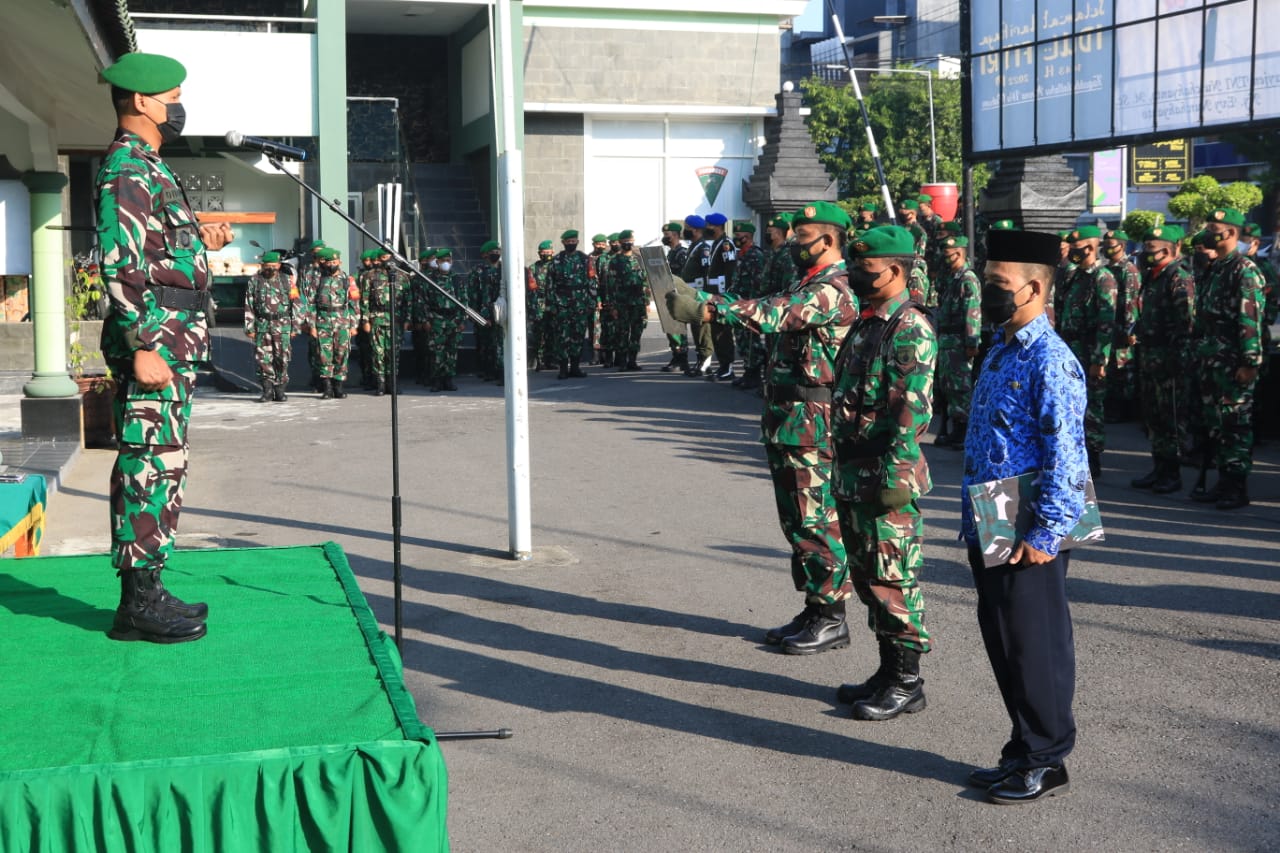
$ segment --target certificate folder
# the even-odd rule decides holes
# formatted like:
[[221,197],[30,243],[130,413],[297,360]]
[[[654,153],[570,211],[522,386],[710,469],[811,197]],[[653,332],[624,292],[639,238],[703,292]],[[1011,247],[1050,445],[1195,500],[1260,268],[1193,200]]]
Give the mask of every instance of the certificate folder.
[[[1030,472],[1019,476],[969,485],[968,491],[985,567],[989,568],[1007,563],[1015,547],[1034,522],[1034,504],[1039,494],[1039,472]],[[1091,478],[1085,484],[1085,509],[1077,524],[1060,545],[1060,550],[1067,550],[1079,545],[1103,541],[1105,537],[1093,482]]]

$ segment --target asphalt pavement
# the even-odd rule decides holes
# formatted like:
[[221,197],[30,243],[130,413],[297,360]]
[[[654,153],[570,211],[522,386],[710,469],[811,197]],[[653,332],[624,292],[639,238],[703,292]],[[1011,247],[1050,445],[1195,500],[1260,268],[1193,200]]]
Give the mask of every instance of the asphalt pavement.
[[[875,644],[854,605],[852,648],[809,657],[784,656],[761,643],[762,633],[799,610],[758,434],[759,397],[715,383],[660,373],[665,343],[651,324],[639,374],[590,369],[588,379],[557,381],[553,372],[529,374],[535,559],[509,561],[502,388],[467,377],[456,394],[434,394],[412,385],[399,398],[405,667],[421,718],[440,731],[511,727],[513,739],[444,742],[450,777],[450,829],[454,851],[615,851],[1012,850],[1255,851],[1280,849],[1280,721],[1280,445],[1258,448],[1250,507],[1233,513],[1132,489],[1127,481],[1149,468],[1145,441],[1135,423],[1112,426],[1097,487],[1108,541],[1075,553],[1068,582],[1076,630],[1078,740],[1069,795],[1026,806],[994,806],[963,784],[969,769],[995,763],[1008,726],[978,635],[970,572],[957,540],[961,453],[927,449],[936,488],[921,501],[927,522],[925,600],[936,649],[922,660],[928,710],[888,722],[858,722],[833,701],[836,684],[865,678],[876,666]],[[285,404],[257,404],[254,394],[199,395],[193,420],[191,469],[179,547],[277,546],[333,540],[343,545],[384,628],[393,630],[390,399],[357,392],[342,402],[294,392]],[[86,449],[73,463],[51,505],[44,554],[107,549],[106,479],[113,455]]]

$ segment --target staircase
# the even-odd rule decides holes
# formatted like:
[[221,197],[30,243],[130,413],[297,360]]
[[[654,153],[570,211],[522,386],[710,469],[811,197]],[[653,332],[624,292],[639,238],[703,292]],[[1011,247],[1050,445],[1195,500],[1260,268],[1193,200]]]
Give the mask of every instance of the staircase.
[[405,218],[406,232],[412,234],[418,229],[408,192],[416,192],[417,209],[421,214],[421,233],[426,234],[426,246],[452,248],[455,267],[469,270],[480,261],[478,248],[492,237],[489,226],[481,210],[476,190],[470,177],[462,167],[448,164],[413,164],[412,180],[406,189]]

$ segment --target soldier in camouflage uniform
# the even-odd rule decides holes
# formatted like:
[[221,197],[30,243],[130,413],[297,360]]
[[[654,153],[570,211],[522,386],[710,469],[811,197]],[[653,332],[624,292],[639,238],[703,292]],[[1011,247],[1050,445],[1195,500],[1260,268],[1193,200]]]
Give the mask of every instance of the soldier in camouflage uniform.
[[544,240],[537,246],[537,259],[528,269],[526,278],[527,284],[527,315],[528,360],[538,372],[542,370],[550,363],[550,336],[547,323],[546,302],[550,279],[550,266],[554,253],[551,240]]
[[482,262],[473,269],[469,278],[470,306],[490,322],[489,327],[475,328],[480,377],[484,380],[496,381],[500,385],[504,384],[503,349],[504,339],[503,330],[494,321],[494,304],[503,293],[501,250],[497,241],[489,240],[482,245],[480,251]]
[[[608,273],[611,284],[610,309],[607,313],[602,310],[602,322],[607,316],[614,331],[613,360],[619,371],[638,371],[642,369],[637,360],[643,332],[647,325],[647,311],[649,300],[648,281],[640,255],[634,249],[634,233],[630,229],[619,232],[619,251],[612,259]],[[602,297],[601,304],[606,305]]]
[[900,202],[898,216],[902,226],[912,235],[915,259],[908,273],[908,292],[911,299],[921,305],[928,305],[932,298],[932,287],[925,258],[929,245],[928,233],[919,221],[919,202],[914,197]]
[[1106,421],[1115,423],[1127,421],[1131,417],[1136,383],[1133,362],[1134,333],[1140,310],[1141,277],[1138,268],[1129,258],[1127,252],[1128,234],[1121,230],[1109,230],[1104,235],[1102,246],[1107,265],[1117,283],[1115,333],[1110,363],[1107,370],[1107,389],[1105,405]]
[[1243,231],[1243,238],[1240,244],[1244,252],[1256,265],[1264,280],[1262,331],[1262,342],[1264,358],[1260,376],[1265,376],[1268,371],[1269,361],[1265,355],[1271,351],[1272,338],[1271,326],[1276,323],[1280,310],[1280,277],[1273,263],[1275,252],[1268,259],[1259,258],[1258,253],[1261,246],[1261,228],[1257,223],[1247,222]]
[[1163,225],[1153,229],[1144,244],[1144,277],[1140,300],[1141,311],[1138,317],[1136,354],[1140,383],[1142,415],[1151,441],[1153,471],[1130,482],[1136,488],[1149,488],[1161,495],[1182,489],[1179,454],[1185,442],[1188,411],[1195,403],[1187,397],[1183,376],[1192,360],[1188,358],[1194,317],[1195,283],[1188,262],[1179,255],[1179,245],[1184,236],[1183,229],[1174,225]]
[[[431,379],[429,338],[430,334],[430,318],[428,306],[428,294],[433,288],[420,275],[410,275],[405,286],[405,310],[400,318],[403,322],[403,328],[410,331],[413,350],[410,372],[418,384],[427,385]],[[429,247],[420,252],[418,260],[418,269],[434,280],[437,275],[435,249]]]
[[587,335],[596,298],[590,274],[590,258],[578,250],[579,235],[577,230],[570,229],[562,233],[561,239],[563,250],[553,258],[550,277],[551,283],[547,309],[554,319],[555,339],[555,358],[559,365],[558,379],[587,377],[580,367],[581,352]]
[[[457,372],[457,357],[466,318],[464,310],[434,287],[427,292],[429,327],[428,347],[431,353],[432,381],[431,390],[435,392],[459,390],[454,382]],[[465,303],[468,297],[468,286],[464,274],[452,272],[452,251],[447,248],[439,248],[435,252],[436,270],[432,277],[439,287]]]
[[299,272],[299,304],[298,309],[301,319],[300,333],[307,335],[308,347],[308,365],[311,373],[310,384],[317,393],[323,390],[320,367],[317,340],[311,332],[309,321],[311,314],[311,307],[321,277],[322,269],[317,255],[325,246],[324,241],[316,240],[310,244],[307,264]]
[[785,291],[767,298],[732,302],[680,286],[666,297],[673,318],[680,322],[709,322],[713,316],[721,322],[771,336],[761,437],[769,463],[781,529],[792,547],[791,572],[796,590],[804,592],[805,608],[787,624],[766,631],[765,642],[792,654],[812,654],[849,645],[844,602],[853,594],[845,566],[846,557],[831,489],[832,453],[829,431],[834,361],[850,324],[857,316],[857,303],[848,287],[841,253],[850,218],[837,206],[817,201],[799,211],[794,222],[797,240],[790,250],[799,272]]
[[[682,242],[683,225],[679,222],[673,221],[662,226],[662,244],[668,248],[666,258],[672,277],[678,279],[687,261],[689,248]],[[672,356],[668,363],[661,368],[662,372],[684,371],[688,369],[688,334],[666,335]]]
[[1086,370],[1088,398],[1085,423],[1086,446],[1091,474],[1096,477],[1100,474],[1100,459],[1105,446],[1103,411],[1106,389],[1106,374],[1116,334],[1116,281],[1099,255],[1101,232],[1096,226],[1084,226],[1068,233],[1072,248],[1068,257],[1073,271],[1064,286],[1055,290],[1056,329]]
[[[734,238],[738,259],[729,289],[736,299],[758,299],[767,295],[765,288],[765,268],[769,259],[755,241],[755,225],[749,222],[734,223]],[[735,348],[744,361],[744,375],[733,382],[734,387],[749,389],[760,387],[764,359],[756,354],[763,354],[762,336],[745,328],[734,328]]]
[[1206,447],[1212,447],[1219,478],[1215,487],[1206,489],[1203,479],[1191,493],[1193,500],[1215,503],[1219,509],[1234,509],[1248,505],[1247,479],[1252,467],[1253,430],[1252,425],[1253,395],[1263,360],[1261,327],[1264,279],[1254,262],[1236,249],[1244,223],[1242,214],[1231,207],[1213,210],[1205,227],[1205,242],[1219,254],[1210,267],[1203,287],[1197,287],[1194,325],[1200,398],[1203,410],[1202,438]]
[[943,265],[938,278],[939,305],[935,313],[939,351],[938,360],[938,385],[942,387],[940,396],[951,422],[949,431],[945,425],[933,444],[963,451],[968,422],[973,382],[974,362],[979,350],[981,338],[981,284],[968,262],[968,242],[966,237],[947,236],[941,240]]
[[613,262],[619,253],[619,234],[616,232],[608,235],[596,235],[593,239],[590,273],[596,296],[596,302],[592,317],[592,363],[605,367],[615,366],[615,351],[618,347],[617,334],[617,325],[614,319],[616,311],[613,275]]
[[396,267],[390,253],[376,249],[371,251],[371,269],[363,284],[359,285],[361,328],[369,337],[370,355],[370,367],[375,395],[382,396],[395,380],[393,350],[400,345],[400,332],[391,326],[391,310],[394,302],[398,322],[402,322],[411,313],[406,279]]
[[907,278],[915,251],[911,233],[899,226],[885,226],[867,231],[854,243],[849,272],[850,285],[865,310],[851,328],[835,369],[831,432],[835,455],[833,486],[842,534],[848,553],[847,569],[855,591],[868,610],[868,621],[880,650],[880,667],[865,683],[843,685],[837,693],[838,701],[852,703],[855,719],[885,720],[924,709],[926,702],[919,665],[920,656],[931,649],[918,577],[923,568],[923,520],[916,500],[933,485],[919,442],[931,422],[933,375],[937,357],[937,342],[926,311],[908,297]]
[[[792,213],[784,213],[775,217],[765,229],[768,246],[759,297],[771,297],[788,291],[797,276],[796,266],[790,252],[789,237]],[[761,389],[774,336],[766,334],[750,336],[749,349],[744,357],[749,372],[740,385],[735,381],[736,385],[744,390]]]
[[101,349],[117,381],[114,414],[119,451],[110,478],[111,557],[121,581],[121,599],[108,635],[114,639],[173,643],[200,639],[205,633],[206,604],[182,602],[166,590],[160,576],[172,551],[186,483],[189,452],[187,435],[198,365],[209,358],[209,274],[206,249],[219,250],[234,238],[227,224],[198,225],[180,182],[158,154],[162,145],[179,139],[186,114],[180,102],[185,67],[167,56],[131,52],[101,73],[110,85],[118,126],[97,176],[98,233],[110,310],[103,324]]
[[946,270],[943,262],[941,242],[945,235],[945,223],[941,216],[933,211],[933,197],[925,192],[917,195],[918,211],[918,221],[926,234],[926,243],[923,256],[930,285],[927,291],[929,301],[925,303],[926,307],[935,308],[938,300],[937,285],[938,277]]
[[290,344],[294,328],[294,308],[298,299],[298,292],[291,279],[280,274],[280,254],[272,250],[263,254],[259,271],[249,279],[246,289],[244,327],[246,335],[255,347],[255,360],[262,391],[258,402],[285,401],[289,378]]
[[359,320],[360,293],[354,279],[341,268],[341,253],[336,249],[327,246],[316,253],[322,269],[309,316],[312,336],[316,339],[320,369],[322,399],[344,399],[347,395],[343,385],[347,376],[351,339]]
[[[372,391],[377,387],[374,378],[371,333],[364,327],[362,307],[362,320],[357,326],[357,331],[353,340],[353,347],[361,372],[361,384],[364,389]],[[375,263],[381,255],[381,249],[373,248],[360,252],[360,269],[356,276],[356,284],[362,295],[362,303],[375,271]]]

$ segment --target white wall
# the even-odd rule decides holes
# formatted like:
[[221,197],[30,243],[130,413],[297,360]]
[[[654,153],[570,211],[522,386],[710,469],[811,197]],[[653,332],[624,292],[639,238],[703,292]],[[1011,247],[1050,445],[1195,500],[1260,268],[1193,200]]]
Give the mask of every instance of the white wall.
[[222,137],[229,129],[260,136],[315,136],[318,131],[315,105],[314,60],[316,37],[312,34],[137,29],[137,39],[140,51],[160,53],[178,58],[189,72],[181,95],[188,117],[184,135]]
[[25,186],[18,180],[0,180],[0,275],[30,275],[32,271],[32,239],[30,223],[30,205],[29,194]]
[[275,225],[231,225],[237,234],[236,240],[219,254],[224,257],[234,257],[244,260],[254,259],[259,251],[248,243],[249,239],[255,239],[266,248],[289,247],[298,235],[299,221],[299,189],[288,177],[274,172],[268,174],[253,168],[256,157],[236,158],[219,156],[202,158],[166,158],[166,162],[188,186],[193,205],[199,210],[207,208],[208,191],[195,192],[195,177],[206,179],[211,175],[222,177],[222,202],[224,211],[257,212],[273,211],[276,215]]
[[466,43],[461,49],[461,123],[466,124],[488,114],[490,107],[489,102],[491,86],[491,68],[489,46],[489,33],[486,29]]

